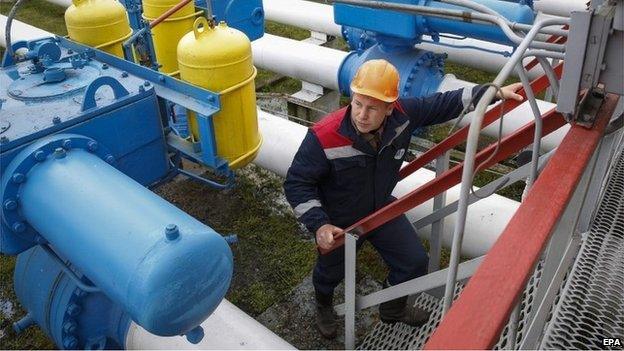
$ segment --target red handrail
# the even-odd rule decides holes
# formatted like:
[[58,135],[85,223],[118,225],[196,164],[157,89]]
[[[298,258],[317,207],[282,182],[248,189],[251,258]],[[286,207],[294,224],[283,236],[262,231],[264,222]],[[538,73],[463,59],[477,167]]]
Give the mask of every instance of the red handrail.
[[[435,159],[440,155],[465,141],[468,135],[469,125],[457,130],[457,131],[405,166],[399,172],[399,179],[403,179]],[[499,104],[487,111],[484,117],[482,128],[483,128],[497,120],[501,114],[501,109],[503,109],[503,115],[519,106],[522,103],[515,100],[508,100],[503,104]],[[531,88],[535,94],[540,93],[550,86],[549,81],[546,75],[543,75],[531,82]],[[561,62],[554,69],[558,78],[560,78],[562,73],[563,65]],[[523,88],[517,92],[526,100],[526,93]]]
[[[433,197],[457,184],[461,181],[463,167],[463,163],[448,170],[439,176],[359,221],[347,228],[344,232],[353,232],[363,236],[372,230],[393,219]],[[533,137],[536,123],[532,121],[517,131],[501,140],[499,149],[495,156],[481,166],[488,167],[504,159],[533,142]],[[543,122],[543,135],[547,135],[565,124],[564,118],[553,109],[545,114],[542,118]],[[475,160],[475,164],[480,164],[490,157],[492,152],[496,149],[496,144],[494,143],[477,154]],[[333,246],[327,250],[319,248],[321,254],[325,254],[343,245],[344,241],[344,235],[337,237]]]
[[579,181],[601,138],[618,101],[617,95],[608,95],[598,112],[597,121],[591,129],[573,125],[525,199],[510,221],[507,226],[446,316],[425,345],[425,349],[491,349],[496,342],[523,290],[535,264],[574,192]]

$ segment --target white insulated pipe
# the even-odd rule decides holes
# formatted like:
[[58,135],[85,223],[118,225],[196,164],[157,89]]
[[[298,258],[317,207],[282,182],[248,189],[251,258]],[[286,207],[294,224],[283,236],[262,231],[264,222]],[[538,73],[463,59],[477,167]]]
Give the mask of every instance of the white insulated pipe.
[[583,11],[587,9],[588,0],[534,0],[534,10],[542,12],[546,14],[565,17],[569,17],[572,11]]
[[[462,249],[462,255],[469,257],[475,257],[485,254],[497,239],[518,207],[520,203],[498,195],[493,195],[470,206]],[[259,127],[263,136],[264,141],[256,158],[253,162],[257,165],[284,177],[308,129],[303,126],[260,110],[258,110]],[[435,177],[435,173],[425,169],[421,169],[397,184],[393,192],[393,196],[400,197],[417,188]],[[433,201],[431,200],[406,213],[411,223],[433,212]],[[454,214],[447,217],[445,221],[443,238],[442,242],[445,247],[450,247],[455,220]],[[459,185],[447,190],[447,204],[457,200],[459,196]],[[429,238],[431,231],[429,226],[418,231],[421,238]]]
[[[11,41],[14,42],[22,40],[33,40],[48,37],[54,36],[54,34],[38,28],[17,20],[13,18],[11,32],[12,36]],[[5,31],[7,19],[7,17],[3,15],[0,15],[0,46],[6,47]]]
[[294,350],[294,347],[224,298],[217,308],[201,325],[205,334],[203,339],[197,344],[191,344],[184,336],[164,337],[151,334],[132,321],[126,337],[126,349],[131,350]]
[[308,43],[264,33],[263,37],[252,42],[253,59],[256,66],[265,69],[290,77],[320,85],[333,90],[338,90],[338,72],[341,65],[348,53],[346,52]]
[[334,22],[333,6],[310,1],[294,0],[263,0],[263,7],[266,19],[280,23],[289,25],[331,35],[338,37],[342,37],[341,26]]

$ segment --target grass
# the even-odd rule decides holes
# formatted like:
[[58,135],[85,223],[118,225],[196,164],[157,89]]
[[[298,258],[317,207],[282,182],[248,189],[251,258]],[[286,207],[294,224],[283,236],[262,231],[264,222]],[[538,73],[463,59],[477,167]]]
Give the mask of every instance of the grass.
[[[230,192],[217,191],[190,181],[168,184],[157,190],[159,194],[220,233],[236,233],[240,241],[232,247],[235,261],[235,273],[227,298],[250,315],[256,316],[283,298],[309,274],[314,264],[316,254],[312,238],[303,230],[289,211],[278,205],[281,192],[281,179],[261,169],[238,172],[238,187]],[[30,328],[19,336],[13,333],[9,325],[24,313],[17,303],[13,289],[12,274],[15,263],[15,257],[0,256],[0,298],[14,302],[16,313],[12,318],[0,313],[0,327],[6,334],[0,337],[0,347],[8,349],[48,349],[56,347],[39,328]],[[67,35],[63,20],[64,8],[54,5],[42,0],[31,0],[24,3],[18,12],[17,19],[59,35]],[[365,244],[358,256],[358,274],[371,276],[379,281],[383,280],[387,273],[387,268],[371,245]],[[263,86],[259,91],[266,92],[293,93],[301,89],[301,82],[293,79],[277,77],[274,73],[259,69],[256,85]],[[460,79],[481,83],[492,81],[494,75],[460,66],[449,62],[446,66],[446,72],[454,74]],[[266,25],[267,33],[300,40],[310,36],[308,31],[268,21]],[[446,135],[448,127],[436,127],[429,130],[430,140],[439,141]],[[521,186],[516,184],[498,193],[518,199]],[[479,186],[492,180],[492,175],[480,173],[474,182]],[[347,50],[345,41],[339,38],[329,43],[330,47]],[[7,15],[13,2],[0,2],[0,13]],[[448,250],[443,250],[441,267],[448,266]],[[279,78],[273,85],[266,83]],[[343,98],[342,103],[346,103],[349,99]]]

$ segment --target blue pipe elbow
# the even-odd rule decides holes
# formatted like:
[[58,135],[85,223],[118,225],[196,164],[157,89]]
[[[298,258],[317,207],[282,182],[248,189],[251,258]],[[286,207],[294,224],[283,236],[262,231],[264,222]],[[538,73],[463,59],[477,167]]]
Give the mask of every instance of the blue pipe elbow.
[[7,198],[19,199],[17,208],[4,212],[3,218],[18,236],[34,231],[42,236],[59,255],[70,262],[112,300],[123,308],[135,322],[153,334],[164,336],[181,335],[193,330],[215,310],[229,288],[233,267],[232,253],[226,241],[216,232],[142,186],[112,166],[116,161],[94,140],[82,136],[65,134],[44,138],[24,149],[7,167],[2,178],[3,204]]

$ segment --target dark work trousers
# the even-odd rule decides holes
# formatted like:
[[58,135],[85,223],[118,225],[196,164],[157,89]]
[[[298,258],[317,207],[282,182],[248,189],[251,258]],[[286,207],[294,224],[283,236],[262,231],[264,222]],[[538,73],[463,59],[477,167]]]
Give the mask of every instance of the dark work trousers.
[[[357,241],[358,250],[366,239],[374,246],[390,269],[387,279],[390,285],[395,285],[417,277],[427,273],[428,256],[413,227],[404,214],[383,225]],[[343,280],[345,271],[344,264],[344,247],[340,247],[326,255],[318,255],[313,274],[313,283],[316,290],[325,295],[333,294],[334,288]]]

